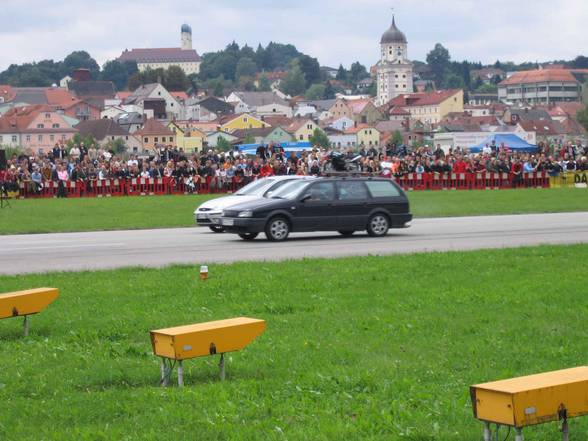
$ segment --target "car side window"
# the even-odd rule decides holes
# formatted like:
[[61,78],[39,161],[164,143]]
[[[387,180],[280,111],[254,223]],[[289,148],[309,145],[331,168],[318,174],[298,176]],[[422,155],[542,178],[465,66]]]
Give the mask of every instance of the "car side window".
[[332,201],[335,196],[335,191],[334,186],[332,182],[323,182],[314,184],[309,188],[307,192],[310,196],[309,201],[317,202],[322,201]]
[[338,182],[339,200],[367,200],[369,197],[368,191],[363,182],[359,181],[342,181]]
[[384,197],[393,197],[400,196],[400,193],[396,187],[391,182],[383,181],[367,181],[366,184],[373,198]]

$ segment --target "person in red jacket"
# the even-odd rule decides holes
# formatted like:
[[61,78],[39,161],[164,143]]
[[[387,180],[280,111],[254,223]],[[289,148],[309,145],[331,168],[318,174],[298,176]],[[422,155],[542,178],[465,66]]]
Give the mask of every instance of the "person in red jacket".
[[265,163],[261,168],[260,176],[263,177],[271,176],[275,175],[274,170],[269,161]]

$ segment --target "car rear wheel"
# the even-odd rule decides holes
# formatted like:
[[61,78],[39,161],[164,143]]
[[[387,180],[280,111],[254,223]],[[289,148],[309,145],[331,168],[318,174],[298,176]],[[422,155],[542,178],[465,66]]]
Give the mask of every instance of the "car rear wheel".
[[255,233],[257,232],[253,233],[240,233],[238,234],[241,239],[248,241],[254,240],[257,237],[259,233]]
[[349,230],[347,231],[338,231],[338,233],[344,236],[350,236],[354,234],[354,230]]
[[210,230],[216,233],[223,233],[224,231],[224,227],[217,225],[212,225],[208,227]]
[[380,237],[386,235],[389,229],[389,221],[387,216],[381,213],[376,213],[369,218],[367,228],[368,235],[374,237]]
[[279,216],[270,219],[266,226],[265,231],[266,236],[268,240],[273,241],[281,241],[285,240],[288,236],[290,231],[290,227],[287,219],[283,217]]

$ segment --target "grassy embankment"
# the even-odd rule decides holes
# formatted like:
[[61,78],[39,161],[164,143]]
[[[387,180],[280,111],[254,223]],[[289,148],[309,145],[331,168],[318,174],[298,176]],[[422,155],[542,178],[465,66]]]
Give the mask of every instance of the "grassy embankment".
[[[246,263],[210,266],[210,280],[199,282],[196,267],[183,266],[160,269],[126,269],[110,271],[0,277],[0,292],[38,286],[59,286],[62,296],[44,312],[31,318],[31,336],[22,339],[21,319],[0,320],[0,439],[5,440],[311,440],[437,440],[460,441],[481,439],[481,424],[473,419],[467,387],[474,383],[587,364],[588,344],[586,337],[588,245],[401,256],[352,258],[337,260],[307,260],[279,263]],[[243,315],[267,319],[267,331],[243,351],[230,354],[227,363],[227,382],[218,381],[216,356],[185,362],[186,388],[158,388],[159,365],[151,350],[148,330]],[[538,441],[560,439],[556,423],[526,429],[526,437]],[[571,421],[571,440],[582,441],[588,430],[588,418],[578,418]]]

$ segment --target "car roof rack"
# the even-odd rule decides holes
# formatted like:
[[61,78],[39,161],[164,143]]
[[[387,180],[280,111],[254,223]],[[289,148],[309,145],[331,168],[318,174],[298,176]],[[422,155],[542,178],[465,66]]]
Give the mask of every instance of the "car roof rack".
[[320,175],[323,177],[339,177],[343,178],[354,177],[365,177],[370,178],[379,177],[379,175],[372,172],[350,171],[339,172],[337,171],[331,171],[329,172],[324,172]]

